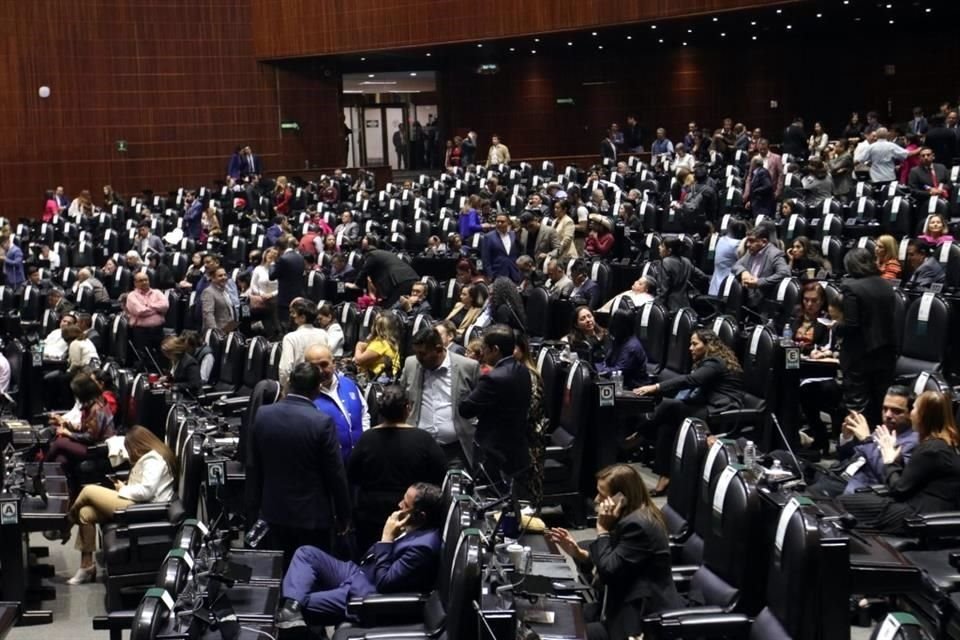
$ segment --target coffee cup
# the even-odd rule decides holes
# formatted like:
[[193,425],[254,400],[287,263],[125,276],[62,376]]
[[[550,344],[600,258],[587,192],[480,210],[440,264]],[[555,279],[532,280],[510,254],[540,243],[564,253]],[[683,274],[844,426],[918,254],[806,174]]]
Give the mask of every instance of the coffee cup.
[[806,276],[808,280],[812,280],[816,278],[816,269],[814,268],[808,268],[806,271]]
[[506,547],[507,553],[511,564],[518,570],[522,567],[524,546],[518,544],[512,544]]

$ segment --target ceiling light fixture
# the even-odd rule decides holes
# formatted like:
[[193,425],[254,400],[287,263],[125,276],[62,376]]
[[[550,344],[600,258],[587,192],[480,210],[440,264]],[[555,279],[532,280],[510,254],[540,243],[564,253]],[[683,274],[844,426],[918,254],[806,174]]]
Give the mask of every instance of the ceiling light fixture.
[[712,21],[716,23],[717,22],[719,21],[719,18],[717,17],[713,17]]
[[725,37],[726,35],[726,33],[725,32],[721,32],[720,35],[721,37]]
[[790,24],[786,25],[786,29],[789,30],[793,29],[792,28],[792,25],[788,25]]
[[757,24],[757,22],[755,21],[751,21],[751,26],[756,26]]
[[632,40],[632,35],[627,35],[626,38],[628,40]]
[[361,57],[360,60],[361,62],[365,62],[366,61],[366,57]]
[[540,39],[538,38],[534,38],[534,42],[536,43],[539,43],[540,41]]
[[511,52],[515,52],[516,51],[515,47],[510,47],[509,51]]
[[368,74],[368,78],[375,78],[375,74]]
[[416,72],[412,72],[408,75],[410,75],[410,77],[417,77],[417,73]]
[[781,9],[777,9],[776,11],[776,15],[777,13],[778,15],[782,14],[782,10]]
[[483,46],[483,44],[482,43],[478,43],[477,46],[477,48],[482,48]]
[[658,42],[662,44],[663,42],[664,44],[664,40],[663,39],[659,39]]
[[654,25],[650,25],[650,28],[653,30],[657,29],[657,25],[653,24]]
[[598,48],[599,50],[603,50],[603,45],[599,45]]
[[432,55],[432,53],[428,52],[424,55],[426,55],[426,57],[431,57]]
[[595,31],[590,34],[595,37],[599,34]]
[[692,34],[693,32],[693,30],[691,29],[687,29],[687,33],[689,34]]
[[686,47],[688,43],[687,42],[683,42],[682,45],[682,46]]
[[568,41],[567,44],[567,46],[573,46],[573,42],[572,41]]
[[758,39],[756,35],[754,35],[753,37],[752,35],[752,40],[755,41]]
[[531,50],[531,54],[536,54],[536,50]]
[[817,13],[816,16],[818,18],[822,18],[823,13]]

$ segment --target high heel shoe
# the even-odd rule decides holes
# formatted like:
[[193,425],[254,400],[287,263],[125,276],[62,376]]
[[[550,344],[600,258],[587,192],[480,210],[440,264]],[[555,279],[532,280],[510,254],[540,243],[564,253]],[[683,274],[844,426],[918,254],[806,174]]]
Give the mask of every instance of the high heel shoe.
[[96,564],[86,568],[81,567],[72,578],[67,581],[68,584],[73,585],[78,585],[93,582],[96,580]]

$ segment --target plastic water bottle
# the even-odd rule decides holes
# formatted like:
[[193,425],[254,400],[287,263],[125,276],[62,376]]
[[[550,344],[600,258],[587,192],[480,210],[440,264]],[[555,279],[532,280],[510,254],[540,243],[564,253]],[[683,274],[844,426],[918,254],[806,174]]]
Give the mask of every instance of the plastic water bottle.
[[794,345],[793,334],[792,328],[789,323],[785,323],[782,335],[781,342],[781,346],[788,347]]
[[612,377],[615,387],[615,393],[618,395],[622,394],[624,390],[623,375],[621,371],[617,370],[612,372]]
[[756,444],[751,440],[748,440],[745,445],[743,452],[743,463],[746,468],[750,470],[756,470],[758,465]]
[[258,519],[250,530],[246,533],[245,540],[247,544],[250,548],[256,548],[269,531],[269,525],[264,519]]

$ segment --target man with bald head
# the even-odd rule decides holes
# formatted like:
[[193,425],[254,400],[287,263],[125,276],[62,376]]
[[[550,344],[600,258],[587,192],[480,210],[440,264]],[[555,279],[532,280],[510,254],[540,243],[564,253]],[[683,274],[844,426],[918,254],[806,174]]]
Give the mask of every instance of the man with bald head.
[[109,303],[110,299],[109,294],[103,284],[94,276],[89,268],[83,267],[77,273],[77,290],[81,287],[86,287],[91,289],[95,303],[100,304],[104,304]]
[[319,411],[330,417],[335,426],[344,464],[348,462],[350,453],[364,431],[370,428],[370,416],[365,398],[354,381],[345,376],[340,376],[336,369],[333,355],[326,343],[316,343],[307,347],[304,353],[304,360],[319,369],[321,378],[319,392],[313,402]]
[[855,163],[869,164],[870,180],[877,186],[883,188],[889,183],[897,180],[895,162],[905,160],[908,156],[918,154],[920,149],[910,152],[888,140],[889,134],[887,128],[881,127],[876,130],[876,141],[867,145],[858,145],[854,158]]

